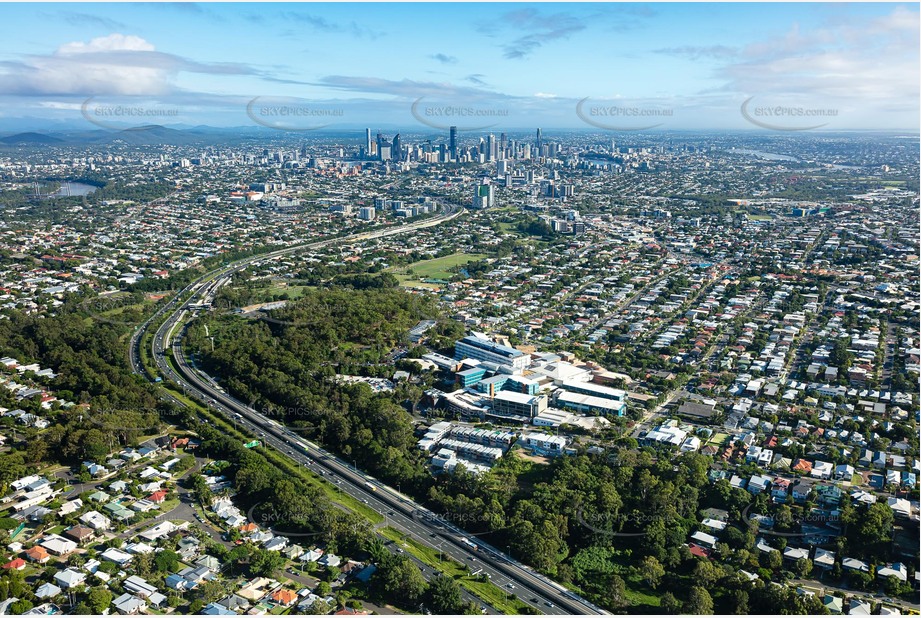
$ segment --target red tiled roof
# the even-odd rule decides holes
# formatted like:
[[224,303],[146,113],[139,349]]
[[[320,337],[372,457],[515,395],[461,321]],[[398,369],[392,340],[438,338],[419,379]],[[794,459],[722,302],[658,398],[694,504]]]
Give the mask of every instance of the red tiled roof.
[[2,566],[3,569],[14,570],[19,570],[23,568],[26,564],[25,560],[18,557],[13,560],[7,563]]
[[709,558],[710,554],[709,550],[698,545],[693,543],[688,546],[692,555],[699,557]]
[[282,588],[278,590],[273,593],[271,598],[275,601],[284,604],[290,604],[294,602],[297,598],[297,593],[291,590]]
[[50,554],[42,547],[38,546],[34,546],[24,552],[27,557],[34,561],[41,561],[50,557]]

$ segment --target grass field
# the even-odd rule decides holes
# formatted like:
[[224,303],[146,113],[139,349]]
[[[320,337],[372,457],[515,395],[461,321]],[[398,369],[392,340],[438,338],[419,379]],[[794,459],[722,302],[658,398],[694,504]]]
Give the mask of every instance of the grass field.
[[735,210],[733,214],[744,214],[749,220],[762,221],[772,220],[774,218],[770,215],[766,215],[752,214],[745,210]]
[[723,445],[729,437],[727,433],[715,433],[709,441],[710,444],[717,445]]
[[435,290],[439,290],[441,286],[439,284],[419,281],[415,275],[395,274],[401,286],[424,288]]
[[[406,281],[425,279],[448,279],[455,273],[450,269],[464,264],[487,257],[485,254],[475,254],[455,253],[444,257],[416,262],[408,266],[390,268],[388,271],[394,274],[404,282],[402,275],[407,277]],[[409,270],[413,270],[410,275]]]

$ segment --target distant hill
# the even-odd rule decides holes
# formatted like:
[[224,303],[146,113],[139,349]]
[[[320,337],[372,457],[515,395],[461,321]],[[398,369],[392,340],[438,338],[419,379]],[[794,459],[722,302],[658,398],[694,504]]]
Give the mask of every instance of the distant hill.
[[185,145],[203,142],[203,136],[192,131],[182,131],[165,127],[160,125],[148,125],[140,127],[131,128],[107,134],[97,139],[97,143],[124,143],[134,145],[157,145],[161,144],[172,145]]
[[32,132],[24,132],[0,138],[0,143],[11,145],[24,145],[47,144],[52,144],[63,143],[63,140],[44,134]]

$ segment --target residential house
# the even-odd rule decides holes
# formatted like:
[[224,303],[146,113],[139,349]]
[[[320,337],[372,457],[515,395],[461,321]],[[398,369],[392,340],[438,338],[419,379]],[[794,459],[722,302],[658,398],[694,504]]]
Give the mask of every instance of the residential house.
[[30,561],[39,564],[44,564],[48,562],[51,557],[48,551],[44,548],[40,546],[34,546],[24,552],[25,557]]
[[809,550],[804,548],[800,548],[788,546],[783,550],[783,558],[788,560],[795,561],[807,559],[809,558]]
[[759,494],[763,491],[767,490],[771,485],[773,481],[772,477],[761,475],[753,475],[749,481],[747,489],[751,493],[755,495]]
[[808,500],[814,489],[814,483],[805,479],[800,479],[796,484],[792,486],[792,496],[794,501],[802,503]]
[[835,562],[835,553],[821,548],[816,547],[814,555],[813,561],[814,567],[825,569],[833,569]]
[[271,598],[276,604],[286,607],[293,605],[297,601],[298,597],[297,593],[295,591],[285,588],[281,588],[272,592]]
[[146,580],[136,575],[132,575],[125,579],[123,583],[123,586],[125,590],[145,599],[157,591],[156,587],[147,582]]
[[62,593],[62,589],[55,585],[50,583],[44,583],[35,590],[35,596],[39,599],[46,599],[55,597]]
[[77,525],[72,527],[63,533],[64,536],[68,537],[80,545],[83,545],[92,540],[95,536],[94,530],[87,526],[81,525]]
[[905,583],[908,579],[908,574],[906,565],[900,562],[896,562],[877,568],[877,577],[883,579],[890,577],[894,577]]
[[848,613],[850,615],[872,615],[872,607],[870,603],[861,599],[854,597],[850,598]]
[[843,614],[844,599],[833,595],[825,595],[822,602],[824,607],[828,610],[830,614]]
[[85,582],[87,575],[80,571],[75,570],[71,568],[68,568],[55,574],[54,577],[55,582],[60,585],[63,589],[70,589],[81,585]]
[[855,558],[844,557],[841,562],[843,571],[858,571],[866,573],[869,573],[870,569],[870,564]]
[[820,461],[814,461],[812,472],[809,474],[814,478],[826,480],[831,478],[834,471],[834,465],[828,462]]
[[789,480],[777,476],[774,480],[771,487],[771,497],[777,502],[781,503],[786,501],[791,483]]
[[76,550],[78,546],[75,542],[53,534],[49,534],[44,537],[40,543],[41,546],[48,550],[49,553],[56,556],[65,556]]
[[123,615],[133,615],[140,614],[146,611],[147,607],[147,603],[143,600],[127,592],[113,600],[112,604],[119,613]]

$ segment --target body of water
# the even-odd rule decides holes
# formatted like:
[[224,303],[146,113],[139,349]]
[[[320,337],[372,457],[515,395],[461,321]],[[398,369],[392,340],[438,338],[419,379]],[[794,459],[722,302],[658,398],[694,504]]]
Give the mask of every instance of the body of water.
[[97,187],[92,185],[76,182],[63,182],[58,191],[48,196],[49,197],[86,196],[96,191]]

